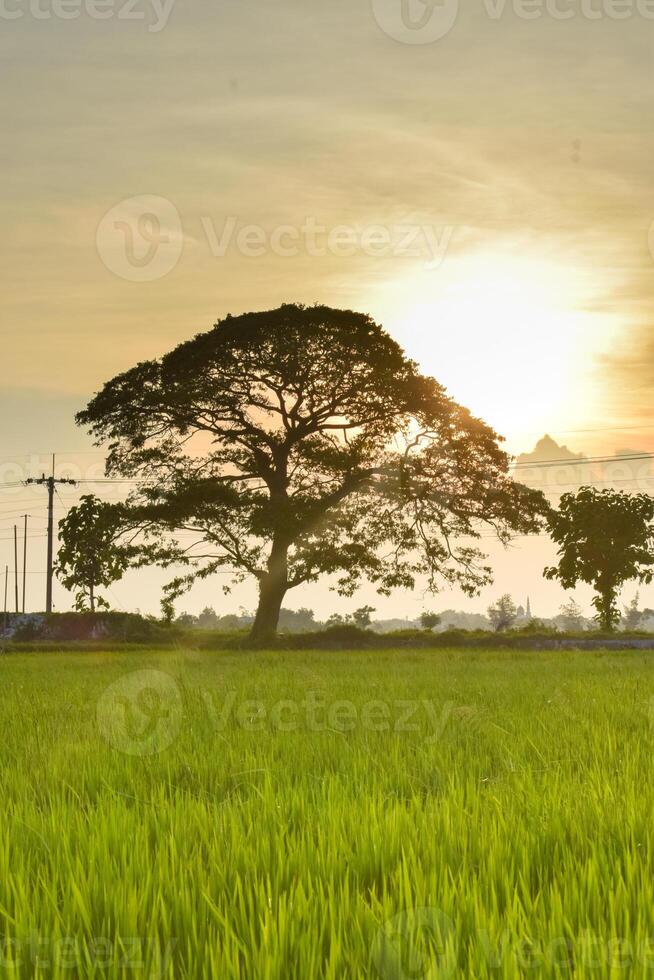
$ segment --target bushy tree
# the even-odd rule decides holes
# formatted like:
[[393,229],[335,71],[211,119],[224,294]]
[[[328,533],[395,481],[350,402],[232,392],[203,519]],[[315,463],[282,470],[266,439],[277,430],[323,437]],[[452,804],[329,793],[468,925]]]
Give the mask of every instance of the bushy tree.
[[220,618],[213,607],[206,606],[200,613],[197,618],[197,624],[200,629],[218,629],[220,625]]
[[196,628],[198,625],[198,617],[189,613],[184,612],[179,614],[175,620],[175,624],[187,628]]
[[646,494],[631,494],[608,489],[582,487],[575,493],[566,493],[561,498],[559,509],[550,513],[548,520],[551,536],[558,545],[559,562],[557,566],[545,568],[544,574],[546,578],[559,580],[565,589],[574,588],[580,581],[591,585],[597,591],[592,603],[597,611],[596,618],[603,629],[613,630],[621,618],[616,596],[625,582],[635,579],[641,583],[649,583],[653,578],[654,552],[654,498]]
[[584,616],[581,608],[572,596],[568,601],[561,605],[560,609],[559,620],[561,627],[566,631],[581,631],[584,627]]
[[439,625],[441,618],[439,615],[433,612],[423,611],[420,616],[420,621],[421,625],[424,630],[432,630]]
[[622,622],[624,629],[630,631],[637,630],[641,625],[645,617],[645,612],[639,608],[639,592],[637,592],[628,605],[623,606],[623,611]]
[[375,613],[375,607],[369,605],[365,605],[357,609],[351,614],[351,621],[358,627],[362,629],[370,626],[372,613]]
[[517,610],[514,602],[509,594],[504,594],[499,598],[495,604],[489,607],[487,611],[488,617],[495,631],[500,632],[510,628],[517,618]]
[[[259,600],[252,631],[254,639],[274,632],[287,591],[325,575],[334,576],[339,593],[351,596],[363,578],[374,582],[382,595],[397,587],[412,588],[419,575],[434,592],[442,582],[458,585],[470,596],[492,579],[484,554],[472,543],[485,523],[503,540],[538,529],[545,502],[541,494],[514,481],[495,432],[447,396],[440,383],[424,375],[380,325],[364,314],[317,306],[286,305],[276,310],[226,318],[158,360],[144,362],[109,381],[77,418],[109,449],[107,472],[139,481],[129,503],[149,540],[149,559],[162,565],[185,564],[188,570],[169,585],[170,602],[199,578],[228,569],[237,581],[251,575],[258,582]],[[196,545],[190,547],[178,538],[181,531],[194,532]]]
[[104,502],[93,495],[84,495],[59,523],[59,537],[60,545],[55,569],[57,576],[66,588],[75,592],[75,608],[79,611],[95,611],[97,607],[109,609],[108,601],[97,591],[120,580],[136,554],[136,549],[120,539],[124,529],[124,513],[121,505]]
[[522,625],[519,628],[520,633],[533,635],[556,631],[556,626],[550,621],[546,621],[536,617],[531,617]]
[[279,620],[279,629],[289,632],[303,632],[315,630],[317,627],[313,610],[305,607],[302,607],[297,610],[281,609]]
[[243,614],[239,615],[229,613],[222,616],[218,617],[217,629],[222,630],[241,630],[250,625],[252,620]]
[[487,617],[480,613],[469,613],[451,609],[446,609],[441,613],[440,618],[441,622],[446,629],[481,630],[488,630],[490,625]]

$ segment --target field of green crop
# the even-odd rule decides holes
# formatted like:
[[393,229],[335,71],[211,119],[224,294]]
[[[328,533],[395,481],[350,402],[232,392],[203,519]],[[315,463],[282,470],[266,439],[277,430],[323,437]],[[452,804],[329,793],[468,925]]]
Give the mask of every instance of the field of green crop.
[[0,977],[353,978],[620,976],[654,975],[654,657],[651,653],[422,651],[206,653],[172,651],[15,653],[0,657]]

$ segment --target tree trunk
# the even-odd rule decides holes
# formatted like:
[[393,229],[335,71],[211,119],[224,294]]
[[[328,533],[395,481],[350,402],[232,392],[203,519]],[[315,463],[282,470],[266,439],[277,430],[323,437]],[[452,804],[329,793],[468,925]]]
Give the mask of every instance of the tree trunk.
[[601,603],[600,606],[600,617],[599,624],[602,629],[608,632],[612,632],[615,626],[614,617],[614,608],[616,591],[614,587],[607,585],[600,588]]
[[254,640],[262,640],[274,637],[276,632],[282,603],[287,590],[286,585],[281,586],[266,579],[261,581],[260,585],[258,606],[249,637]]
[[258,606],[250,633],[250,639],[259,641],[271,638],[275,636],[283,600],[288,590],[288,568],[287,561],[288,545],[285,541],[275,540],[273,544],[268,564],[268,573],[260,579],[259,588],[259,599]]

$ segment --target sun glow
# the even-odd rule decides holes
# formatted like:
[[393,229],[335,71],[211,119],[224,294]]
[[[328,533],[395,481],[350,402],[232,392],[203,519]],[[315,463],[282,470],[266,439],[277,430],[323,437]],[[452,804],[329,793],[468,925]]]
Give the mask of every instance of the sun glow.
[[380,319],[426,371],[445,385],[450,393],[509,439],[509,447],[523,448],[531,437],[593,419],[598,397],[593,380],[596,355],[606,350],[618,326],[616,318],[601,312],[591,312],[590,307],[600,293],[589,289],[590,276],[557,263],[512,255],[479,252],[457,259],[447,259],[436,273],[420,272],[389,286]]

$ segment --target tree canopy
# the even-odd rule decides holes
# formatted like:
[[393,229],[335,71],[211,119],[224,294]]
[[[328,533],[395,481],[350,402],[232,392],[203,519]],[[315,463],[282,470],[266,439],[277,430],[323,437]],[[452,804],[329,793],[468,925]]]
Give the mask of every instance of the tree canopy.
[[537,529],[546,505],[541,494],[514,481],[497,433],[449,397],[438,381],[423,375],[393,339],[367,315],[320,306],[284,305],[276,310],[227,317],[159,359],[144,362],[110,380],[77,418],[90,428],[99,444],[108,444],[107,472],[135,479],[139,485],[129,498],[130,521],[140,523],[151,561],[187,567],[168,587],[171,601],[198,579],[222,571],[238,580],[251,575],[259,582],[259,600],[252,635],[261,638],[274,630],[286,591],[325,575],[333,576],[340,594],[351,595],[364,577],[385,594],[395,587],[411,587],[420,575],[434,592],[442,582],[457,584],[470,595],[491,580],[491,572],[476,542],[484,523],[502,540]]
[[423,611],[420,615],[420,622],[423,629],[428,630],[433,630],[441,623],[441,616],[431,611]]
[[618,592],[625,582],[635,579],[641,583],[650,583],[654,574],[654,498],[647,494],[633,494],[607,489],[600,490],[587,486],[574,493],[566,493],[561,498],[559,509],[550,513],[548,521],[552,538],[558,545],[559,562],[557,566],[546,568],[544,574],[547,579],[558,579],[566,590],[573,588],[581,581],[590,585],[597,591],[593,601],[600,627],[611,631],[621,619],[617,601]]
[[65,587],[75,591],[75,606],[78,611],[95,611],[97,607],[109,609],[108,601],[97,591],[102,587],[106,588],[121,578],[139,549],[118,541],[125,528],[123,508],[119,505],[103,502],[93,495],[83,495],[78,505],[71,508],[59,524],[60,545],[55,573]]
[[571,596],[570,599],[560,606],[559,614],[559,618],[562,628],[567,631],[580,631],[584,629],[584,618],[582,608]]
[[498,599],[496,603],[488,608],[487,613],[492,626],[496,632],[501,632],[510,628],[517,618],[517,609],[510,594],[504,594]]

